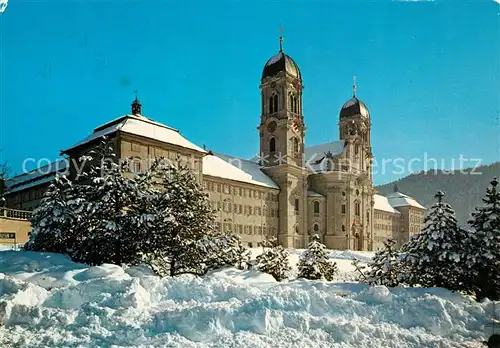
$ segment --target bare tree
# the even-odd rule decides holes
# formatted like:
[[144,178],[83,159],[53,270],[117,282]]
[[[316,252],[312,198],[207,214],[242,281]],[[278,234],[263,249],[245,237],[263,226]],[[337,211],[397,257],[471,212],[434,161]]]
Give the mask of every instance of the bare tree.
[[6,181],[11,171],[7,161],[0,163],[0,206],[3,206],[5,200],[4,197],[3,198],[6,188]]

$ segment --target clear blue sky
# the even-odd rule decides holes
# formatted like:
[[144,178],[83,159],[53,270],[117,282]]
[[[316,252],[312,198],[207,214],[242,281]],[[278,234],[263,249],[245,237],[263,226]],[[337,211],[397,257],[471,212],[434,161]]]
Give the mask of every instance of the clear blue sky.
[[[129,112],[134,90],[138,89],[144,115],[179,129],[187,139],[216,151],[251,158],[258,150],[258,126],[260,113],[260,75],[266,60],[278,50],[279,23],[284,25],[284,50],[299,64],[304,80],[304,113],[307,129],[306,144],[311,145],[338,139],[337,121],[340,108],[351,95],[352,75],[358,78],[358,95],[369,107],[372,117],[372,144],[376,159],[423,157],[424,153],[445,160],[445,168],[462,153],[467,158],[481,158],[485,164],[499,160],[500,58],[500,5],[492,1],[417,2],[303,1],[123,1],[113,0],[91,1],[12,1],[0,17],[1,49],[0,160],[7,160],[18,174],[26,157],[58,159],[60,150],[84,138],[98,125]],[[375,175],[375,183],[383,183],[408,174],[387,173]]]

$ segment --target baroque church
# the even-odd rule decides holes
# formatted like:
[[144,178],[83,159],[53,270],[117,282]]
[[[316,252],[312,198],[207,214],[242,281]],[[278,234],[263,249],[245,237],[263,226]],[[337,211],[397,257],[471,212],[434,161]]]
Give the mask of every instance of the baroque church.
[[395,239],[398,245],[405,243],[411,235],[421,232],[425,208],[412,198],[398,191],[386,197],[378,194],[374,188],[372,173],[371,118],[368,108],[357,96],[354,82],[352,97],[344,103],[339,112],[339,140],[314,146],[306,146],[306,121],[303,116],[303,81],[299,67],[293,59],[283,51],[280,37],[280,50],[265,63],[260,81],[261,113],[257,128],[260,147],[259,156],[251,159],[242,159],[208,151],[184,138],[179,131],[156,121],[142,114],[142,106],[136,98],[132,104],[132,112],[99,126],[87,137],[62,151],[63,159],[38,169],[12,178],[7,181],[6,203],[8,208],[31,210],[39,204],[44,192],[57,173],[65,173],[71,177],[75,177],[75,165],[80,157],[94,147],[106,136],[119,158],[133,158],[131,171],[137,172],[145,169],[151,158],[162,156],[173,161],[180,161],[190,166],[203,186],[216,213],[218,229],[239,234],[243,242],[251,247],[270,237],[277,237],[279,243],[287,248],[305,248],[313,234],[318,234],[327,248],[343,250],[378,250],[389,237]]

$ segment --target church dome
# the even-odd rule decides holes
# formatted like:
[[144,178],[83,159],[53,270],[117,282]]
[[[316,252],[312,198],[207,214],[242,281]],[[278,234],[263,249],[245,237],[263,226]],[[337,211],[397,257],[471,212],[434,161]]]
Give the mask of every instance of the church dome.
[[349,117],[359,115],[366,118],[370,118],[369,110],[365,104],[355,96],[354,96],[346,102],[342,107],[341,111],[340,112],[340,119],[346,118]]
[[296,78],[301,79],[301,74],[298,66],[293,59],[282,51],[279,52],[279,53],[273,56],[266,62],[262,75],[262,79],[275,75],[283,71]]

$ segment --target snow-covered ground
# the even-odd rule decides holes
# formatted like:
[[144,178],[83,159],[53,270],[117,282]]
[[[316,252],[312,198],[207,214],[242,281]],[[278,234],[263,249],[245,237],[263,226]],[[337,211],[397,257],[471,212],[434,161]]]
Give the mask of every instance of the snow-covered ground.
[[[93,267],[75,263],[61,255],[45,253],[0,251],[0,318],[4,319],[0,331],[0,347],[274,347],[382,347],[483,347],[479,342],[484,339],[483,327],[489,320],[493,307],[491,302],[479,303],[442,289],[417,289],[370,287],[350,281],[353,277],[352,258],[356,257],[367,263],[374,253],[332,251],[332,256],[339,266],[340,274],[335,282],[296,280],[278,283],[270,276],[254,270],[242,271],[232,268],[215,272],[201,278],[189,275],[160,279],[143,267],[122,268],[112,265]],[[292,264],[296,262],[301,251],[292,251]],[[255,248],[251,254],[258,255],[261,249]]]

